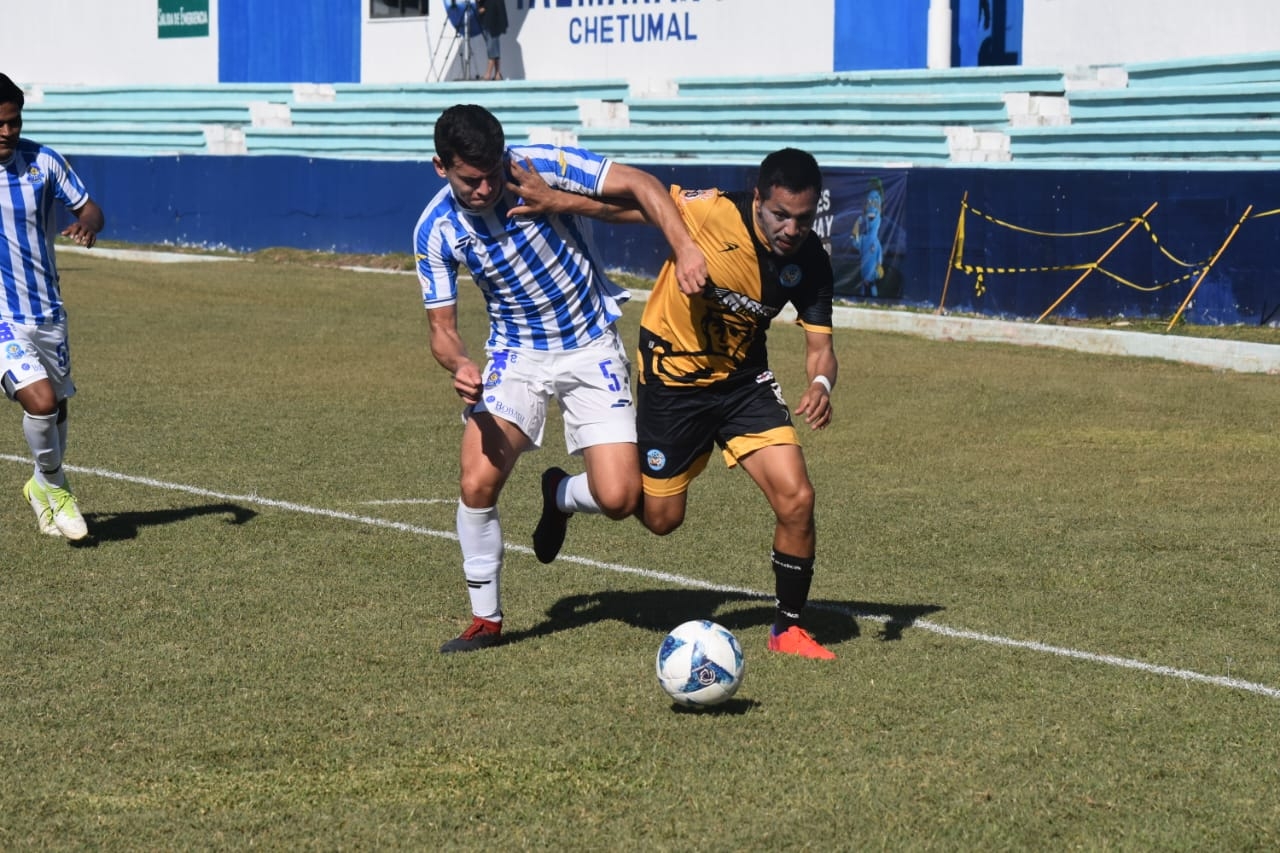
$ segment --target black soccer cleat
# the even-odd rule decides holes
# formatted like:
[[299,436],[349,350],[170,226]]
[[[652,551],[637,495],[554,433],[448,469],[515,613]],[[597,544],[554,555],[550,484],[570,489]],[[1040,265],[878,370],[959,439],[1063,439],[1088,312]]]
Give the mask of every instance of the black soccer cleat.
[[543,505],[540,519],[533,533],[533,544],[535,555],[540,562],[548,565],[555,559],[563,545],[567,530],[567,523],[571,515],[559,509],[556,502],[556,493],[561,482],[569,476],[567,472],[557,467],[552,467],[543,472],[541,484]]

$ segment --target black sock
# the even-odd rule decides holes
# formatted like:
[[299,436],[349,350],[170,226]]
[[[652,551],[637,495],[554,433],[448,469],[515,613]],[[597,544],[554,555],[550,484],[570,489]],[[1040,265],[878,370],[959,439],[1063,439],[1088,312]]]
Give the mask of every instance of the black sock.
[[807,602],[814,570],[815,557],[803,558],[785,554],[774,550],[771,555],[772,566],[775,577],[776,613],[773,631],[776,635],[799,623],[801,613]]

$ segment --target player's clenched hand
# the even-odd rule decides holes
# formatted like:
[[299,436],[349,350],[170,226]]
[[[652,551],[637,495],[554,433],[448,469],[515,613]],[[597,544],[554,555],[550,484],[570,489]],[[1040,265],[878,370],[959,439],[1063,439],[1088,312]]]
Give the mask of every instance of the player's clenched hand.
[[675,272],[678,285],[682,293],[689,295],[699,294],[707,286],[709,275],[705,258],[702,252],[695,244],[689,248],[676,254],[675,261]]
[[508,217],[525,216],[536,216],[555,212],[553,202],[556,197],[556,191],[546,183],[530,159],[523,157],[523,161],[512,159],[509,164],[509,179],[507,185],[508,190],[519,198],[521,203],[511,208]]
[[453,381],[454,389],[465,403],[469,405],[477,403],[480,399],[482,384],[480,368],[473,362],[469,360],[463,360],[458,366],[453,375]]
[[830,424],[833,412],[830,400],[830,396],[825,387],[818,383],[812,383],[804,393],[795,411],[796,415],[802,417],[807,425],[814,430],[822,429]]

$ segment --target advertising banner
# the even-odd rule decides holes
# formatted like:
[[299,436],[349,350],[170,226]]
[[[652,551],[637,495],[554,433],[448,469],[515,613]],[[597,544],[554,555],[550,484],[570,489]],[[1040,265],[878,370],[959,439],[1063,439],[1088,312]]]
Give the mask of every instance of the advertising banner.
[[835,295],[840,298],[852,299],[899,300],[903,297],[907,251],[907,228],[904,219],[907,206],[907,171],[843,172],[825,178],[830,208],[827,214],[820,210],[815,229],[828,245],[835,274]]
[[158,0],[157,32],[160,39],[199,37],[207,37],[209,33],[209,0]]

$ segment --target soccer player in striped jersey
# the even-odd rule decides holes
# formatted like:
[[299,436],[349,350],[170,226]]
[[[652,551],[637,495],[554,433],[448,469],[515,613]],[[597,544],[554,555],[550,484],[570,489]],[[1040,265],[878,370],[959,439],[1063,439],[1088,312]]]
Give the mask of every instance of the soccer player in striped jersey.
[[23,431],[35,461],[34,474],[22,488],[43,533],[78,541],[89,534],[63,468],[67,434],[67,401],[76,391],[71,377],[66,314],[61,297],[54,250],[57,205],[65,207],[75,219],[61,233],[82,246],[92,247],[105,222],[102,210],[90,197],[79,177],[55,150],[21,136],[24,93],[9,77],[0,73],[0,159],[5,187],[0,192],[0,283],[4,286],[0,305],[0,381],[6,395],[23,407]]
[[[468,651],[500,644],[503,617],[500,594],[503,544],[497,501],[521,453],[541,446],[548,403],[554,399],[562,411],[567,450],[583,457],[585,472],[571,477],[554,468],[542,477],[543,496],[561,504],[535,535],[535,554],[548,563],[562,544],[568,513],[602,513],[617,520],[635,513],[641,490],[629,361],[614,325],[629,294],[608,279],[594,255],[589,220],[575,215],[513,216],[510,211],[520,202],[507,188],[512,163],[529,164],[555,187],[590,197],[617,197],[635,205],[663,232],[674,252],[674,274],[694,287],[706,281],[706,260],[690,236],[665,186],[650,174],[583,149],[545,145],[507,146],[500,121],[479,105],[457,105],[444,111],[436,122],[434,167],[446,184],[426,206],[414,230],[414,249],[434,359],[452,375],[453,388],[466,406],[461,451],[460,498],[456,521],[473,618],[461,635],[443,644],[441,653]],[[484,369],[471,358],[457,326],[459,270],[465,270],[484,296],[490,325]]]
[[[812,229],[823,193],[820,167],[809,153],[790,147],[769,154],[761,164],[756,185],[750,192],[670,188],[671,195],[708,263],[707,287],[690,289],[668,262],[662,267],[641,319],[637,429],[644,484],[640,519],[650,531],[664,536],[684,523],[689,485],[703,470],[717,444],[727,465],[742,468],[764,493],[776,515],[770,562],[775,579],[776,609],[768,649],[817,660],[836,657],[799,625],[814,574],[816,539],[814,518],[815,496],[793,420],[768,361],[766,338],[771,321],[790,303],[804,332],[808,383],[794,412],[812,429],[825,429],[832,417],[830,397],[839,367],[832,342],[833,273],[830,258]],[[579,213],[617,222],[645,222],[632,205],[590,203],[539,180],[535,170],[517,169],[512,181],[525,203],[517,212],[544,215]]]

